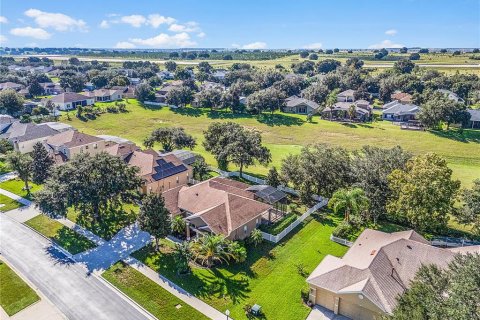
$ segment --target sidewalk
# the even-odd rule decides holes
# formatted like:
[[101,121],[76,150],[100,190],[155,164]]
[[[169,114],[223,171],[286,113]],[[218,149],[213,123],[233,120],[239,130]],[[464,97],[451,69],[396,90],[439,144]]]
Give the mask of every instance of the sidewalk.
[[2,194],[12,199],[13,199],[26,206],[30,206],[32,203],[32,201],[26,199],[11,192],[0,188],[0,194]]
[[11,180],[17,177],[17,173],[15,172],[10,172],[0,175],[0,182],[2,182],[6,181]]
[[105,244],[105,240],[86,229],[77,224],[70,220],[65,218],[56,218],[58,219],[54,219],[69,228],[93,242],[98,246]]
[[[138,260],[130,256],[122,261],[126,263],[133,268],[140,272],[151,280],[153,281],[172,294],[213,320],[226,320],[226,315],[189,293],[177,285],[161,275]],[[233,320],[232,317],[228,319]]]

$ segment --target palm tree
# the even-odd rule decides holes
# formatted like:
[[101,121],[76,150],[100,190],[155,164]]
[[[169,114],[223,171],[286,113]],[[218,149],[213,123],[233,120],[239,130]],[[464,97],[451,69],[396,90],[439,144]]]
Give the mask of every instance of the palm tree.
[[184,219],[180,216],[178,215],[173,218],[171,222],[171,230],[177,234],[184,234],[186,229],[186,223]]
[[225,238],[220,235],[216,235],[208,234],[198,238],[195,242],[192,248],[196,259],[200,261],[200,263],[205,265],[210,268],[214,262],[227,262],[230,256],[227,250],[227,243]]
[[363,211],[368,210],[370,201],[365,195],[365,192],[360,188],[354,188],[349,190],[347,189],[340,189],[334,193],[332,197],[329,202],[329,206],[333,209],[335,213],[342,212],[344,213],[345,221],[348,222],[350,221],[350,214],[357,214]]
[[30,195],[30,190],[28,182],[31,177],[32,173],[32,160],[30,156],[26,154],[23,154],[19,152],[12,152],[7,155],[6,159],[7,163],[11,169],[17,172],[19,178],[24,181],[25,187],[26,192],[27,190],[27,195]]

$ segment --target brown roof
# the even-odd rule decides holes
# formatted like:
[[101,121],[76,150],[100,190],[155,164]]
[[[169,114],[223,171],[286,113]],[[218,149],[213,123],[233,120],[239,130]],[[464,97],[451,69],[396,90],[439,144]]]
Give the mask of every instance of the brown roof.
[[178,158],[172,154],[161,156],[154,150],[150,149],[144,151],[138,150],[134,151],[125,158],[125,161],[130,165],[135,166],[140,168],[140,174],[146,181],[157,181],[162,179],[188,170],[187,166]]
[[132,143],[116,143],[112,145],[107,147],[104,151],[110,154],[110,155],[117,156],[123,159],[135,151],[139,151],[140,149],[139,147]]
[[88,144],[95,142],[102,141],[103,139],[76,131],[72,130],[68,130],[57,134],[50,137],[46,141],[48,145],[60,147],[58,146],[64,146],[70,148],[76,147]]
[[184,186],[178,186],[178,187],[168,190],[162,193],[162,198],[163,196],[165,206],[170,213],[174,216],[180,214],[181,212],[179,208],[178,207],[178,200],[179,190]]
[[178,192],[178,208],[193,214],[186,219],[192,219],[199,218],[205,222],[214,233],[221,234],[229,236],[231,232],[241,227],[250,221],[262,215],[265,211],[269,210],[271,206],[253,199],[254,195],[244,189],[249,185],[223,178],[216,177],[193,186],[181,188]]
[[396,100],[403,102],[412,102],[412,95],[411,95],[407,93],[402,92],[398,92],[391,95],[391,99]]
[[[413,230],[393,233],[386,233],[369,229],[365,229],[342,259],[327,255],[307,279],[308,283],[339,294],[345,294],[355,292],[363,295],[370,300],[380,309],[389,314],[396,306],[397,298],[408,287],[416,272],[424,264],[435,264],[444,268],[456,253],[452,250],[439,248],[430,245],[428,241]],[[480,247],[469,247],[468,251],[478,251]]]

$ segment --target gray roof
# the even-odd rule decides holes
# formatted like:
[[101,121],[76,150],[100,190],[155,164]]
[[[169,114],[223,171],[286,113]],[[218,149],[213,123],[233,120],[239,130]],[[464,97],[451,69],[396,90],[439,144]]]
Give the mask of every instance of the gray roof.
[[50,100],[55,103],[68,103],[82,101],[86,100],[91,98],[84,95],[73,92],[67,92],[60,94],[49,99],[47,100]]
[[471,116],[470,121],[480,121],[480,109],[475,109],[477,110],[472,109],[468,109],[470,110],[466,110],[470,113]]
[[270,204],[273,204],[281,200],[286,197],[285,193],[271,186],[267,185],[254,185],[250,187],[245,190],[255,193],[256,196],[262,199],[266,202]]
[[350,96],[354,96],[355,92],[355,90],[349,89],[347,90],[346,90],[342,92],[341,92],[336,96],[342,96],[340,97],[346,96],[344,97]]
[[397,101],[382,112],[384,113],[382,114],[406,115],[404,114],[415,114],[420,111],[420,107],[416,105],[410,104],[402,104]]
[[[355,106],[356,113],[357,112],[364,114],[368,114],[369,112],[369,110],[357,106],[356,102],[337,102],[330,108],[328,107],[324,109],[324,112],[329,112],[333,110],[340,110],[347,111],[351,108],[349,107],[353,105]],[[370,106],[369,109],[371,109]]]
[[162,156],[173,155],[180,159],[184,164],[189,165],[193,164],[197,158],[197,154],[187,150],[174,150],[172,151],[167,153],[159,154]]
[[464,102],[464,99],[460,98],[457,94],[449,90],[443,89],[439,89],[436,91],[444,94],[448,96],[447,97],[451,100],[455,101],[456,102]]
[[318,109],[319,107],[319,105],[313,101],[295,96],[288,97],[290,98],[285,99],[286,105],[288,107],[295,107],[304,104],[309,106],[313,109]]
[[54,135],[58,133],[58,131],[53,129],[48,125],[43,124],[37,125],[32,123],[28,123],[14,122],[6,131],[5,133],[0,135],[1,138],[5,138],[12,142],[22,142],[41,138],[48,137]]

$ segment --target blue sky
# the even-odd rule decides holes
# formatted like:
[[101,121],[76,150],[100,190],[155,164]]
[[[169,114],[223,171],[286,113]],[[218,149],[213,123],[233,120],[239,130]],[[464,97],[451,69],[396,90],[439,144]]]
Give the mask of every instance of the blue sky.
[[239,1],[223,0],[177,0],[173,1],[145,0],[74,0],[2,0],[0,6],[0,42],[2,46],[19,47],[30,46],[53,47],[130,48],[176,48],[180,47],[217,48],[244,48],[248,49],[265,48],[373,48],[406,46],[435,47],[480,47],[480,0],[333,0],[327,1],[287,0],[243,0]]

